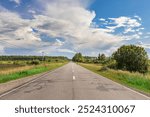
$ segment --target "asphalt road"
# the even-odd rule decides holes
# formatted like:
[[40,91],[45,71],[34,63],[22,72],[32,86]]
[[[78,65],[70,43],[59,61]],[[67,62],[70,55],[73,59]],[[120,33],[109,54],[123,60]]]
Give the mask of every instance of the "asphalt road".
[[4,99],[9,100],[9,99],[14,100],[23,100],[21,99],[28,100],[36,99],[39,100],[49,100],[53,99],[58,100],[56,99],[67,100],[95,100],[107,100],[107,99],[111,100],[120,99],[120,100],[125,99],[131,100],[144,99],[150,99],[146,96],[116,83],[110,80],[92,72],[74,63],[70,62],[68,64],[49,73],[45,76],[38,79],[22,87],[13,90],[8,92],[2,96],[0,96],[0,99]]

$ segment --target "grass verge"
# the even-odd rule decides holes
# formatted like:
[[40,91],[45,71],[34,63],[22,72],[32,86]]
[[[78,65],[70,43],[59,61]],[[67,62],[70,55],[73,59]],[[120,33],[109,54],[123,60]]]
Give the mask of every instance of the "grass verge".
[[144,74],[136,73],[132,73],[125,71],[117,70],[107,69],[109,70],[100,71],[100,69],[102,66],[95,64],[86,64],[80,63],[80,65],[98,74],[108,78],[114,81],[124,85],[138,91],[147,95],[150,96],[150,74],[142,75]]
[[37,74],[51,70],[53,70],[66,64],[67,63],[50,63],[50,64],[46,66],[44,65],[42,65],[36,66],[30,69],[17,72],[5,74],[0,74],[0,83],[4,83],[9,81],[14,80],[25,77]]

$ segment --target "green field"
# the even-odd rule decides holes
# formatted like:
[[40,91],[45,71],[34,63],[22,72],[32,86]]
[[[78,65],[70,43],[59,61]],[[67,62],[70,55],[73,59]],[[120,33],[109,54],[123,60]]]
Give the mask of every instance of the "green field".
[[0,83],[4,83],[9,81],[14,80],[25,77],[30,76],[44,72],[48,71],[53,70],[64,65],[69,62],[69,59],[67,57],[61,56],[0,56]]
[[138,91],[143,93],[147,95],[150,95],[150,72],[144,75],[139,73],[133,73],[126,71],[117,70],[107,69],[99,70],[104,66],[102,66],[99,64],[90,64],[80,63],[80,65],[98,74],[108,78],[114,81],[124,85]]
[[25,77],[37,74],[48,71],[53,70],[66,64],[68,62],[53,62],[49,63],[42,63],[38,65],[23,65],[7,64],[0,64],[0,83],[4,83],[9,81],[14,80]]

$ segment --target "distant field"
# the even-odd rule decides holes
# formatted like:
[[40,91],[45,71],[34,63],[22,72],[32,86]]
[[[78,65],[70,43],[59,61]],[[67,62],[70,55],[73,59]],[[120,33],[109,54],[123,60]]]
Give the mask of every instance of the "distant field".
[[12,69],[20,67],[23,67],[25,65],[21,65],[11,64],[0,64],[0,70],[5,70]]
[[4,83],[9,81],[14,80],[25,77],[33,75],[44,72],[55,69],[62,66],[66,64],[68,62],[48,62],[46,63],[42,63],[38,65],[23,65],[7,64],[0,64],[0,83]]
[[80,63],[80,65],[94,72],[110,79],[114,81],[124,85],[126,86],[134,89],[144,93],[150,96],[150,72],[144,75],[139,73],[131,73],[127,71],[115,70],[110,69],[106,70],[99,70],[103,67],[101,65],[97,64],[88,64]]

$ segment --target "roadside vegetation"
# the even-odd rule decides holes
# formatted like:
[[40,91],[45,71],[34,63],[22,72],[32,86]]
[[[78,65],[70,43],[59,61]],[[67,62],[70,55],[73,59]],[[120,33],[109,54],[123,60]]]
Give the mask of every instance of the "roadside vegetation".
[[[110,79],[114,81],[144,93],[145,94],[150,95],[150,61],[148,61],[148,57],[146,51],[141,47],[133,45],[131,45],[125,46],[125,45],[121,47],[109,57],[106,57],[105,54],[99,54],[98,57],[93,57],[83,56],[80,52],[80,56],[82,56],[82,62],[80,61],[74,61],[77,62],[82,66],[92,71]],[[79,53],[77,53],[75,57],[77,58]],[[72,59],[75,60],[75,59],[76,58]]]
[[0,83],[4,83],[9,81],[14,80],[25,77],[33,75],[44,72],[55,69],[62,66],[68,62],[69,61],[68,58],[64,57],[43,57],[45,58],[38,56],[0,56]]
[[103,65],[97,64],[92,64],[82,63],[78,63],[82,66],[96,73],[101,75],[114,81],[124,85],[128,87],[132,88],[136,90],[144,93],[150,96],[150,75],[149,73],[145,74],[143,74],[136,72],[131,73],[131,72],[119,70],[108,69],[104,69]]

